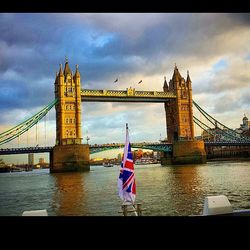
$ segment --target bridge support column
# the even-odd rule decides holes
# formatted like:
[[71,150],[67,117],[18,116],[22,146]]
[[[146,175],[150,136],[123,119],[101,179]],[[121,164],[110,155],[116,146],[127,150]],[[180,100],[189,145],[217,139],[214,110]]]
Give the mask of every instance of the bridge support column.
[[52,161],[50,167],[50,171],[51,173],[62,172],[68,172],[85,171],[89,171],[90,169],[90,164],[89,155],[90,157],[89,149],[89,145],[85,144],[75,144],[71,145],[57,145],[53,148],[52,157],[51,156]]
[[167,165],[171,165],[172,163],[172,151],[171,153],[165,152],[164,152],[161,157],[160,159],[161,165],[164,165],[162,166]]
[[198,141],[192,140],[194,141],[174,141],[173,146],[172,164],[201,164],[206,163],[206,153],[205,148],[204,141]]

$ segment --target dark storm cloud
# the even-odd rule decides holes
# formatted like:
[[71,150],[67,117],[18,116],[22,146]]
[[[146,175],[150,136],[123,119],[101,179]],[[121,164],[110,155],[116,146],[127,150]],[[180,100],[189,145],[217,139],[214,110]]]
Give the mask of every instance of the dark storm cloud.
[[[209,56],[209,52],[218,48],[219,44],[215,47],[211,46],[207,46],[211,41],[215,37],[234,28],[236,24],[231,20],[231,16],[226,14],[196,14],[185,14],[181,15],[177,14],[165,14],[165,19],[163,14],[159,15],[160,20],[157,26],[151,26],[147,27],[146,25],[143,27],[139,37],[136,37],[132,32],[132,35],[120,33],[120,36],[112,40],[103,47],[101,48],[96,48],[95,53],[104,56],[111,54],[118,57],[124,56],[135,55],[150,58],[160,57],[164,58],[164,55],[169,55],[179,53],[183,55],[193,55],[195,50],[196,54],[202,54],[204,56]],[[136,25],[136,16],[131,15],[135,17],[125,23],[129,26]],[[108,30],[108,26],[104,27]],[[117,31],[119,33],[118,28]]]
[[[17,71],[24,72],[24,67],[33,69],[25,73],[34,76],[40,77],[44,74],[51,74],[54,70],[58,69],[58,63],[64,59],[66,53],[72,63],[76,61],[82,68],[82,72],[88,81],[100,77],[104,78],[108,76],[108,73],[119,72],[129,72],[143,69],[152,72],[152,68],[157,71],[157,65],[168,56],[173,55],[180,53],[184,56],[196,54],[197,56],[202,53],[204,58],[210,55],[213,50],[216,51],[216,46],[206,46],[216,35],[221,34],[222,30],[234,28],[229,18],[226,14],[217,15],[215,14],[189,14],[177,15],[172,14],[148,15],[152,18],[159,19],[157,26],[146,26],[147,14],[141,14],[140,17],[141,24],[137,24],[138,15],[124,14],[119,14],[119,21],[123,29],[119,30],[119,27],[114,28],[112,23],[117,19],[117,15],[113,14],[91,16],[82,14],[84,22],[75,23],[74,15],[35,14],[19,14],[8,16],[8,14],[2,14],[0,21],[1,40],[6,43],[6,47],[10,50],[8,55],[3,58],[0,69],[5,70],[11,67],[15,67]],[[99,36],[106,34],[112,34],[102,46],[95,43]],[[133,26],[140,26],[140,37],[129,33]],[[132,56],[138,56],[145,63],[138,63],[131,61]],[[17,53],[19,50],[30,48],[25,54]],[[90,23],[95,30],[86,35],[89,30]],[[87,16],[92,18],[92,22],[86,21]],[[125,26],[122,20],[125,19],[127,32],[125,32]],[[14,56],[10,51],[14,49]],[[125,17],[131,15],[131,19]],[[153,60],[156,63],[148,63]],[[206,24],[206,30],[203,29]],[[100,27],[104,27],[102,31]]]
[[[237,29],[247,27],[249,18],[248,14],[155,14],[151,13],[146,14],[29,14],[0,14],[0,54],[1,58],[0,65],[0,86],[5,88],[5,93],[0,101],[1,110],[8,110],[18,107],[25,110],[31,107],[44,107],[53,97],[55,72],[59,70],[59,63],[63,63],[66,55],[69,59],[71,70],[75,71],[75,64],[79,64],[79,68],[84,88],[113,88],[112,84],[117,75],[122,74],[132,75],[139,72],[144,75],[156,75],[166,71],[166,64],[173,65],[175,62],[194,66],[207,65],[208,61],[237,49],[237,41],[223,40],[225,34],[234,33],[238,37]],[[215,93],[226,86],[218,81],[217,85],[213,88],[204,85],[200,87],[200,92],[210,91]],[[11,72],[15,75],[14,79],[5,76]],[[198,89],[193,92],[199,93]]]
[[29,108],[44,107],[48,104],[48,100],[50,102],[54,99],[53,92],[45,84],[41,84],[33,80],[30,84],[26,81],[10,80],[0,80],[1,84],[1,91],[0,106],[1,112],[8,112],[12,109],[23,109],[28,111]]

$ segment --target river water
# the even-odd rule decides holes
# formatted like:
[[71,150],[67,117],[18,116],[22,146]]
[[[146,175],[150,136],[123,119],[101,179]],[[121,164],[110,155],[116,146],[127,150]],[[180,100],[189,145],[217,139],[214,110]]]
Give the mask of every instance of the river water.
[[[118,212],[120,209],[121,201],[117,194],[117,180],[119,172],[119,166],[107,168],[100,166],[91,166],[91,171],[83,173],[64,173],[50,174],[48,169],[36,170],[29,172],[0,173],[0,216],[19,216],[26,210],[47,209],[49,216],[122,216]],[[143,212],[143,215],[158,216],[171,216],[198,215],[202,213],[204,200],[205,196],[226,194],[234,209],[250,209],[250,161],[238,162],[209,162],[203,165],[177,166],[161,166],[160,164],[148,165],[135,165],[135,171],[137,190],[136,202],[142,203],[142,207],[147,209]]]

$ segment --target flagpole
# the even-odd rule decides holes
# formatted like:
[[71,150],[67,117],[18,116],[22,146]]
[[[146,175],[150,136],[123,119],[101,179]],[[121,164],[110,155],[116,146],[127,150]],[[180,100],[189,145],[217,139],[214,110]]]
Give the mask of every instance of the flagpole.
[[[126,217],[127,213],[127,212],[134,212],[136,216],[138,216],[138,212],[136,211],[135,202],[136,189],[134,171],[134,165],[129,137],[128,123],[126,123],[126,136],[124,150],[123,158],[121,166],[121,168],[118,180],[118,185],[119,195],[122,200],[123,200],[122,207],[123,212]],[[127,211],[127,207],[131,205],[132,205],[133,209],[133,211]]]

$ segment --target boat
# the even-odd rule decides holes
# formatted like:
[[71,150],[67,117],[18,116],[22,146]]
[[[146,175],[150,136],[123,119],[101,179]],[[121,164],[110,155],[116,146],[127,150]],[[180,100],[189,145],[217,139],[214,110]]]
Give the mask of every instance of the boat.
[[227,197],[224,195],[219,195],[215,196],[209,196],[205,197],[202,216],[217,216],[219,215],[224,216],[250,216],[250,209],[237,210],[233,210],[233,208]]
[[113,167],[113,164],[109,163],[103,163],[103,166],[106,167]]
[[152,164],[156,164],[159,162],[155,159],[146,158],[143,158],[135,160],[135,165],[145,165]]

